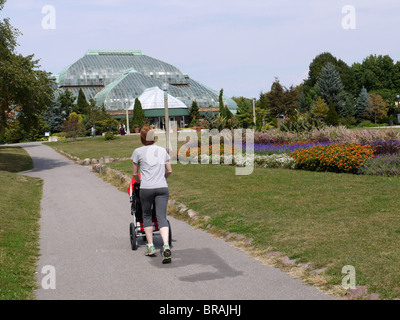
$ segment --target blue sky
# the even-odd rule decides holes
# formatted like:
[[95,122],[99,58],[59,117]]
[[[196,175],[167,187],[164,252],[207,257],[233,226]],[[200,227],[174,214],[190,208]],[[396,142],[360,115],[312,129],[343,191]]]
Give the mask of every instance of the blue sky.
[[[284,86],[299,85],[307,76],[309,63],[321,52],[330,52],[350,65],[355,62],[360,62],[370,54],[389,54],[395,61],[400,60],[400,40],[398,35],[400,27],[400,0],[368,0],[307,0],[303,1],[289,0],[249,0],[245,1],[231,0],[22,0],[8,0],[0,16],[11,18],[11,24],[24,33],[19,39],[19,52],[25,55],[34,53],[41,62],[42,68],[53,73],[57,73],[84,55],[88,49],[106,49],[141,50],[145,54],[172,64],[198,81],[216,90],[224,89],[226,96],[258,97],[260,92],[269,91],[274,78],[278,77]],[[48,4],[55,8],[56,29],[45,30],[42,26],[42,21],[46,15],[42,13],[42,8]],[[345,4],[355,7],[356,29],[346,29],[342,28],[342,20],[347,16],[341,12]]]

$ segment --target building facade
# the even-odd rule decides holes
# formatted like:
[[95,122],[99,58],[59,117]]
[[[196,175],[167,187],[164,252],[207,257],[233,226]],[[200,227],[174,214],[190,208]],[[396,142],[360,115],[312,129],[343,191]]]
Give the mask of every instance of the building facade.
[[[188,116],[188,111],[194,100],[202,110],[215,110],[219,105],[219,92],[209,88],[194,80],[170,64],[148,56],[137,50],[126,51],[108,50],[89,50],[83,57],[65,68],[54,77],[59,88],[64,90],[68,89],[77,97],[81,88],[87,99],[94,99],[97,105],[104,105],[107,111],[115,117],[123,117],[127,109],[133,104],[135,99],[142,95],[146,89],[157,87],[162,89],[164,83],[168,83],[168,94],[181,101],[186,107],[185,109],[175,110],[171,116],[171,121],[176,121],[180,124],[186,122],[181,120]],[[224,96],[224,102],[234,115],[238,106],[232,99]],[[160,107],[156,110],[146,109],[144,115],[150,119],[154,117],[160,118]],[[176,117],[180,117],[178,122]]]

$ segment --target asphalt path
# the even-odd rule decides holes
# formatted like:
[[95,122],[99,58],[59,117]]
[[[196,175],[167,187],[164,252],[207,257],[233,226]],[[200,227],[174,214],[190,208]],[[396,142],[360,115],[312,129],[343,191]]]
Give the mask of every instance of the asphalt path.
[[[90,168],[78,165],[41,143],[20,144],[32,157],[35,169],[22,173],[29,176],[38,177],[44,180],[43,196],[41,206],[40,258],[37,268],[37,280],[40,288],[36,292],[37,299],[42,300],[148,300],[276,300],[280,299],[323,300],[331,297],[293,278],[276,268],[267,266],[232,247],[229,242],[216,238],[204,231],[194,229],[187,223],[168,217],[171,224],[173,237],[172,248],[173,260],[171,264],[162,264],[160,251],[155,258],[144,256],[145,245],[140,240],[138,251],[131,251],[129,236],[129,225],[132,219],[128,194],[120,191],[96,176]],[[159,236],[155,236],[156,249],[160,250],[162,244]]]

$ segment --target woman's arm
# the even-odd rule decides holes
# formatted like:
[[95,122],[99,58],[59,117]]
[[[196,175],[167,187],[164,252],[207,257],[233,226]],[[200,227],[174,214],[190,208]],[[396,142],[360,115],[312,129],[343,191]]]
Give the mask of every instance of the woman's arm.
[[134,178],[136,182],[140,184],[140,181],[138,171],[138,163],[137,165],[134,161],[133,163],[133,178]]
[[172,173],[172,168],[170,163],[169,161],[165,163],[165,178],[167,179]]

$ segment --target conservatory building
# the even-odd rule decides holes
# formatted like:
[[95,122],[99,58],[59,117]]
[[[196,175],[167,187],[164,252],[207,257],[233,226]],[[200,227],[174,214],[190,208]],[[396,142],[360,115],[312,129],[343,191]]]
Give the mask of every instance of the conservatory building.
[[[127,108],[132,115],[133,104],[136,98],[140,100],[146,116],[155,124],[162,126],[164,113],[163,85],[168,84],[168,102],[170,121],[179,127],[183,127],[188,124],[189,109],[195,100],[203,112],[208,110],[216,112],[219,102],[219,92],[208,87],[190,78],[187,74],[183,74],[179,69],[172,65],[148,56],[137,50],[129,51],[105,50],[89,50],[84,56],[67,67],[54,77],[60,89],[69,90],[77,97],[80,89],[84,92],[87,100],[94,99],[97,105],[104,105],[107,111],[116,118],[125,117]],[[237,105],[232,99],[224,96],[224,102],[233,114],[236,114]]]

